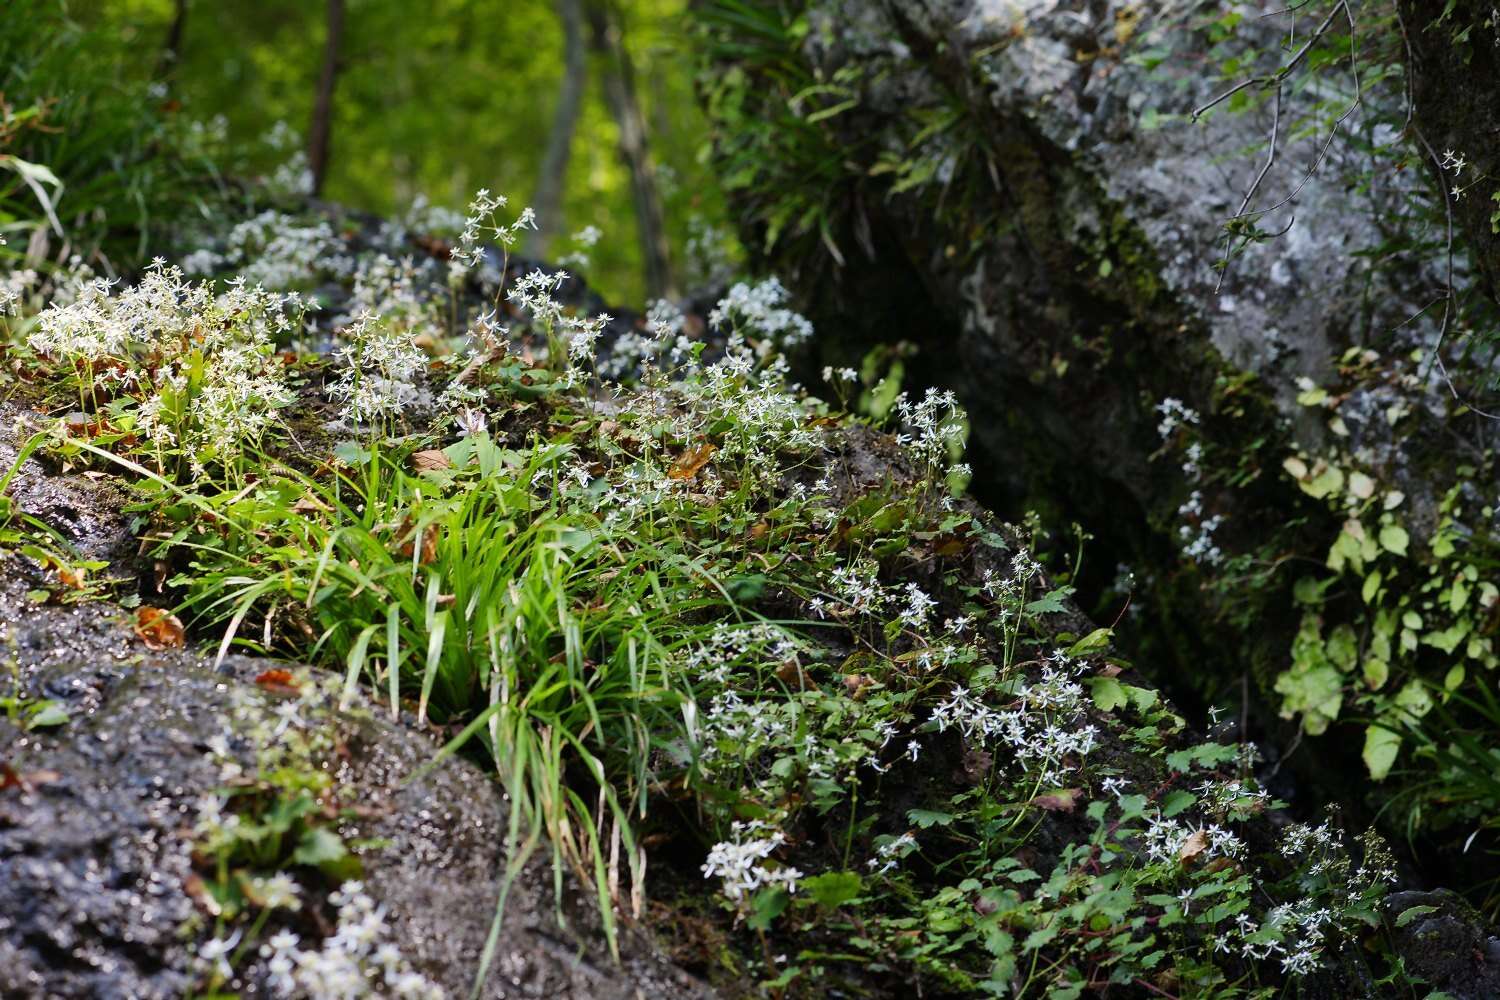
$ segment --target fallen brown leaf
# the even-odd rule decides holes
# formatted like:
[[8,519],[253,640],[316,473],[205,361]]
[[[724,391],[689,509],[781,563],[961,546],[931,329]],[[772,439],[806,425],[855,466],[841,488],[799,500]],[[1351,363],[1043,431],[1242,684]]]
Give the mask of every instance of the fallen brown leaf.
[[8,763],[0,762],[0,791],[12,788],[17,788],[24,792],[28,792],[38,785],[52,783],[60,780],[61,776],[59,772],[48,770],[41,770],[23,773],[19,773]]
[[873,679],[866,675],[858,674],[850,674],[843,677],[843,683],[849,696],[857,701],[861,700],[864,696],[866,689],[874,684]]
[[791,689],[802,691],[819,690],[818,685],[800,666],[792,662],[784,663],[777,671],[776,676]]
[[[427,565],[436,559],[436,548],[440,531],[436,524],[428,524],[421,532],[421,543],[420,564]],[[406,557],[412,556],[416,542],[416,531],[409,519],[402,526],[404,539],[398,550],[399,555]]]
[[450,468],[452,464],[451,460],[443,451],[434,449],[415,452],[411,457],[413,467],[418,471],[430,471]]
[[1191,865],[1208,849],[1208,837],[1206,831],[1201,828],[1191,833],[1179,851],[1178,858],[1183,865]]
[[668,470],[668,478],[679,481],[692,480],[710,460],[717,450],[716,446],[707,441],[683,452]]
[[274,668],[263,671],[255,677],[255,683],[262,688],[273,693],[286,694],[294,694],[298,691],[299,686],[294,676],[289,670],[282,668]]
[[1067,788],[1052,791],[1035,797],[1031,800],[1031,804],[1047,811],[1062,812],[1072,812],[1076,807],[1080,789],[1076,788]]
[[185,628],[178,618],[165,610],[148,606],[142,606],[137,609],[134,631],[150,649],[159,651],[169,648],[181,647],[185,640]]

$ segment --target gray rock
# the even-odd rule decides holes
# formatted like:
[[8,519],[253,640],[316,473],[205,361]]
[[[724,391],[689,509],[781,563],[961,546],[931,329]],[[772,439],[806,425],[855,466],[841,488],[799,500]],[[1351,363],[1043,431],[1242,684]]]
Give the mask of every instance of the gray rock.
[[[13,583],[0,591],[0,640],[12,651],[22,693],[64,703],[72,718],[62,726],[27,732],[0,718],[0,759],[10,770],[10,787],[0,788],[0,997],[179,998],[193,986],[195,948],[213,931],[189,887],[194,874],[192,832],[199,796],[223,784],[223,760],[207,753],[212,741],[226,741],[232,760],[251,770],[256,748],[242,735],[247,713],[271,718],[284,697],[257,687],[252,679],[272,663],[233,656],[217,672],[195,651],[147,651],[119,609],[99,603],[68,609],[27,605],[23,589]],[[504,867],[505,811],[494,782],[462,759],[450,759],[415,780],[408,779],[436,753],[431,739],[364,710],[340,715],[327,705],[315,721],[336,733],[338,754],[327,764],[339,786],[359,805],[359,817],[340,830],[346,839],[372,838],[383,845],[362,855],[366,890],[385,910],[391,938],[415,969],[457,996],[468,995],[494,912]],[[589,900],[569,882],[561,926],[553,903],[551,868],[540,858],[523,869],[510,892],[496,959],[484,997],[568,997],[707,996],[705,988],[661,958],[645,938],[628,929],[623,935],[621,966],[610,959]],[[244,997],[269,995],[263,965],[257,958],[239,967],[238,985]],[[315,874],[302,873],[304,899],[314,908],[330,888]]]
[[1484,922],[1461,897],[1445,889],[1432,892],[1409,891],[1393,894],[1382,903],[1384,914],[1393,925],[1396,944],[1410,971],[1421,977],[1425,985],[1436,991],[1442,991],[1458,1000],[1486,1000],[1500,995],[1500,939],[1484,930]]

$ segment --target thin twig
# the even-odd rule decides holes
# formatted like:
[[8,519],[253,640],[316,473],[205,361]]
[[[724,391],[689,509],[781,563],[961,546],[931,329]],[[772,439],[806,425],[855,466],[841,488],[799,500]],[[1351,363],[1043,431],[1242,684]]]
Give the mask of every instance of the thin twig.
[[[1192,112],[1193,121],[1234,95],[1252,86],[1274,89],[1274,108],[1266,161],[1243,197],[1240,207],[1225,223],[1227,230],[1224,254],[1214,294],[1221,291],[1234,258],[1259,239],[1275,239],[1287,233],[1295,221],[1295,216],[1277,233],[1252,232],[1242,236],[1238,247],[1232,227],[1237,221],[1263,217],[1292,203],[1323,165],[1339,132],[1350,117],[1362,106],[1363,92],[1358,68],[1357,25],[1347,0],[1340,0],[1292,57],[1274,73],[1251,77],[1241,81]],[[1354,84],[1354,97],[1330,127],[1328,135],[1302,178],[1288,195],[1269,208],[1252,210],[1252,202],[1278,158],[1280,129],[1285,81],[1306,57],[1316,43],[1326,35],[1341,12],[1348,23],[1350,31],[1350,70]],[[1306,2],[1289,6],[1272,14],[1296,12]]]
[[1406,23],[1398,5],[1395,12],[1402,34],[1406,52],[1406,91],[1408,103],[1406,121],[1406,128],[1418,141],[1436,168],[1445,214],[1445,272],[1443,301],[1444,307],[1437,339],[1432,350],[1432,358],[1447,388],[1455,401],[1472,412],[1487,419],[1500,420],[1500,415],[1483,410],[1464,398],[1453,382],[1441,355],[1446,338],[1451,328],[1457,298],[1454,286],[1454,240],[1453,199],[1443,180],[1444,171],[1443,162],[1417,123],[1414,113],[1414,53]]

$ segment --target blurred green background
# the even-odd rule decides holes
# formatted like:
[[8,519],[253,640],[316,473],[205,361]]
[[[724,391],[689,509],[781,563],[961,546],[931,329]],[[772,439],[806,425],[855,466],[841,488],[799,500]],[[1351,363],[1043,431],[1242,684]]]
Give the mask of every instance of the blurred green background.
[[[331,139],[323,198],[383,215],[400,215],[422,194],[436,204],[461,211],[477,188],[506,194],[515,208],[535,202],[564,77],[566,0],[345,0],[330,121]],[[557,258],[570,250],[569,235],[591,224],[603,232],[586,277],[611,302],[640,303],[651,285],[637,234],[640,215],[605,85],[612,59],[589,29],[593,15],[604,16],[622,42],[653,161],[675,288],[691,288],[697,275],[686,243],[694,226],[721,220],[723,208],[705,163],[707,128],[692,89],[698,68],[685,11],[688,0],[572,0],[573,17],[581,15],[581,96],[561,185],[560,218],[547,219],[551,243],[523,248]],[[62,5],[69,18],[107,44],[88,48],[92,60],[117,51],[124,81],[158,81],[149,97],[173,116],[207,122],[222,116],[232,157],[220,166],[230,173],[270,171],[287,156],[265,140],[283,122],[297,143],[307,138],[325,55],[331,4],[320,0],[74,0]]]

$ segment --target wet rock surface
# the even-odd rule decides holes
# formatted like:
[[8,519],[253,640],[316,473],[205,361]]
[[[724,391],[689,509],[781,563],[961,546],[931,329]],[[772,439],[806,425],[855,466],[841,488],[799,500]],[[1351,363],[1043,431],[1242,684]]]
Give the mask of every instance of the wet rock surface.
[[[197,800],[224,780],[207,746],[227,736],[219,727],[234,701],[254,700],[274,714],[279,696],[252,683],[267,662],[232,656],[216,671],[194,651],[147,651],[118,609],[98,603],[72,609],[30,607],[18,587],[0,592],[3,639],[26,696],[55,699],[71,716],[62,726],[29,732],[0,719],[7,778],[0,789],[0,997],[181,997],[196,981],[193,958],[204,932],[183,936],[194,915],[192,837]],[[370,838],[381,845],[363,855],[365,890],[384,908],[391,939],[413,967],[455,995],[468,994],[495,908],[503,869],[504,811],[495,785],[470,764],[452,758],[414,780],[407,780],[434,756],[435,744],[419,734],[366,712],[337,716],[330,711],[327,723],[341,731],[337,784],[356,793],[361,817],[345,838]],[[525,868],[510,891],[497,956],[483,996],[655,997],[707,995],[694,981],[662,960],[644,940],[625,934],[623,968],[610,960],[585,898],[570,890],[565,905],[570,927],[560,927],[553,904],[550,867],[539,861]],[[259,963],[250,963],[239,980],[245,996],[268,995]],[[253,766],[253,749],[228,736],[246,767]]]
[[1478,1000],[1500,996],[1500,939],[1487,931],[1476,913],[1461,897],[1447,889],[1430,892],[1409,891],[1393,894],[1384,901],[1383,908],[1395,927],[1396,945],[1410,969],[1435,991],[1442,991],[1460,1000]]

